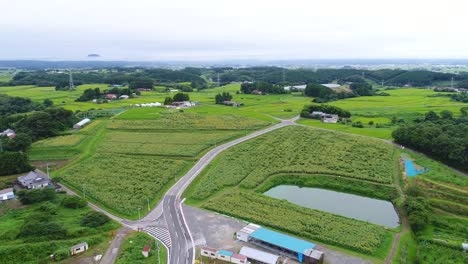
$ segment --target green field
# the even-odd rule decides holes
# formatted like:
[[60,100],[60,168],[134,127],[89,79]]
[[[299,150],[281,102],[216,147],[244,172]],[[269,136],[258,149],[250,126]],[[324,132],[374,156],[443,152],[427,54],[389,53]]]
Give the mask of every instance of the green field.
[[[156,242],[159,246],[160,251],[158,252],[156,247],[154,238],[144,233],[138,233],[132,233],[126,236],[124,241],[120,249],[115,264],[154,264],[156,263],[161,264],[165,264],[167,261],[167,251],[165,247],[158,241]],[[141,252],[146,245],[149,245],[151,248],[150,253],[148,258],[144,257]]]
[[[13,264],[20,263],[37,263],[46,262],[51,254],[60,251],[69,251],[69,247],[85,241],[89,244],[91,250],[94,250],[96,245],[106,242],[109,238],[110,231],[117,229],[119,225],[114,222],[110,222],[102,226],[96,228],[84,227],[80,225],[81,216],[92,211],[89,207],[74,209],[65,208],[60,204],[65,194],[59,194],[57,198],[50,202],[41,202],[33,205],[23,206],[18,201],[14,200],[0,204],[0,257],[1,263],[9,263]],[[20,236],[23,224],[40,218],[47,217],[50,224],[55,223],[63,227],[66,231],[66,235],[61,239],[56,240],[47,238],[47,234],[38,237],[26,236]]]
[[312,186],[359,194],[388,200],[396,198],[396,191],[392,185],[395,153],[392,146],[382,141],[304,127],[296,126],[282,128],[233,147],[216,158],[189,187],[185,194],[191,204],[297,235],[306,239],[350,250],[382,259],[388,252],[392,239],[392,233],[382,227],[316,210],[304,208],[285,201],[280,201],[261,194],[272,187],[283,184],[290,184],[302,186]]

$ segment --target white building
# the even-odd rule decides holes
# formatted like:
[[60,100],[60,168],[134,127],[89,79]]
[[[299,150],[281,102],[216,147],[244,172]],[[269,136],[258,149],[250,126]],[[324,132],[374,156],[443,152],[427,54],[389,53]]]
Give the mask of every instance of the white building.
[[118,98],[120,99],[124,99],[122,100],[129,99],[129,96],[127,95],[122,95]]
[[216,254],[217,250],[216,249],[204,246],[204,247],[201,248],[201,255],[204,256],[211,258],[216,258]]
[[82,128],[85,125],[91,122],[92,121],[88,118],[86,118],[77,123],[73,126],[74,129],[78,129]]
[[231,257],[234,253],[230,251],[224,250],[218,250],[216,253],[216,258],[222,260],[230,262],[231,261]]
[[242,247],[239,254],[246,256],[248,260],[256,261],[259,262],[267,264],[277,264],[278,262],[279,256],[269,253],[255,249],[244,246],[245,247]]
[[339,88],[341,86],[340,84],[328,83],[326,84],[321,84],[321,85],[331,89]]
[[305,90],[307,85],[297,85],[293,86],[286,86],[285,85],[284,90],[288,91],[293,90]]
[[245,242],[249,242],[248,241],[250,234],[251,234],[258,229],[262,227],[261,226],[254,224],[250,223],[250,224],[241,229],[240,231],[236,232],[236,236],[238,240]]
[[16,198],[15,197],[13,190],[13,188],[6,188],[8,189],[0,190],[0,201],[4,201],[8,200]]
[[71,255],[74,255],[87,251],[88,249],[89,248],[87,243],[86,242],[82,242],[84,243],[81,243],[71,247],[70,250]]

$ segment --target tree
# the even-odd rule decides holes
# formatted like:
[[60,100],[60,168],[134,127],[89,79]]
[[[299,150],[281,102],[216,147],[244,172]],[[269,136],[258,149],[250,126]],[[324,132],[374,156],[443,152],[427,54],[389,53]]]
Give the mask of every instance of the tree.
[[216,95],[215,98],[215,103],[218,104],[223,104],[224,101],[231,101],[232,99],[232,94],[231,96],[229,92],[223,92],[221,93]]
[[453,114],[452,112],[447,110],[444,110],[440,112],[440,115],[442,119],[451,119],[453,118]]
[[429,202],[423,197],[416,197],[408,196],[405,201],[404,206],[408,215],[408,219],[413,230],[416,232],[423,230],[430,220],[431,208]]
[[164,105],[170,105],[175,101],[170,97],[166,97],[164,101]]
[[331,89],[322,85],[315,83],[311,83],[307,85],[304,91],[304,93],[306,96],[317,97],[324,97],[326,96],[334,93],[335,92]]
[[45,107],[49,107],[53,106],[54,103],[53,102],[51,99],[46,98],[45,100],[44,98],[43,104]]
[[148,78],[139,78],[130,82],[129,87],[131,89],[144,88],[149,89],[153,89],[154,87],[154,82],[152,79]]
[[425,116],[425,121],[431,121],[438,120],[439,118],[439,117],[434,111],[430,111],[426,113]]
[[173,97],[173,101],[178,102],[186,101],[190,101],[189,95],[184,93],[176,93]]
[[8,139],[6,145],[6,149],[9,151],[19,151],[26,152],[31,145],[32,141],[31,137],[27,134],[23,133],[18,133],[14,138],[10,139]]
[[22,152],[0,152],[0,176],[5,175],[9,175],[21,173],[31,170],[32,168],[29,164],[27,154]]
[[23,190],[17,191],[17,195],[22,204],[32,204],[40,202],[53,200],[56,196],[56,191],[52,188],[43,188],[41,189]]
[[73,196],[66,196],[62,201],[62,205],[65,207],[75,209],[85,207],[87,203],[86,200],[83,199],[77,196]]
[[89,227],[93,228],[101,226],[105,224],[110,221],[109,217],[102,213],[100,212],[92,211],[88,213],[81,218],[80,223],[81,226]]
[[372,85],[369,84],[365,82],[360,82],[362,83],[353,83],[350,85],[350,89],[354,91],[356,93],[361,96],[370,96],[373,94]]

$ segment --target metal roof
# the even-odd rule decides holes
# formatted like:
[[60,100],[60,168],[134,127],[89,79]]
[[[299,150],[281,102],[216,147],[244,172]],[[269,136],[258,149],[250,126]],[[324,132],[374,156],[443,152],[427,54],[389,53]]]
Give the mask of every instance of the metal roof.
[[243,255],[250,259],[256,260],[267,264],[276,264],[278,260],[279,256],[265,252],[255,249],[244,246],[245,247],[242,247],[239,254]]
[[233,254],[234,253],[229,251],[223,250],[219,250],[218,249],[217,254],[228,256],[232,256]]
[[316,245],[312,243],[293,237],[280,233],[264,228],[260,228],[251,234],[250,237],[263,241],[276,246],[284,248],[297,253],[304,253],[307,249],[311,249],[316,247]]
[[88,118],[86,118],[84,119],[79,122],[74,125],[76,126],[82,126],[90,122],[91,120]]
[[1,190],[0,191],[0,195],[1,195],[13,192],[13,188],[9,188]]

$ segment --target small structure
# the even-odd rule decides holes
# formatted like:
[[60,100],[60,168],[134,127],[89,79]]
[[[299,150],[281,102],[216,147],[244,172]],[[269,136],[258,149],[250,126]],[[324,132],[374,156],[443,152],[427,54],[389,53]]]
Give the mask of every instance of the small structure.
[[119,99],[124,100],[129,99],[129,96],[127,95],[121,95],[119,98]]
[[305,90],[307,85],[296,85],[292,86],[286,86],[285,85],[284,90],[289,91],[295,91],[293,90],[300,91]]
[[117,99],[117,95],[115,94],[106,94],[105,98],[109,100],[113,100]]
[[324,253],[318,250],[312,249],[307,249],[304,253],[304,262],[310,264],[322,264],[324,259]]
[[195,102],[185,101],[177,101],[172,103],[172,106],[179,107],[188,108],[196,105],[196,103]]
[[241,248],[240,253],[242,255],[246,256],[246,258],[250,261],[254,262],[258,262],[268,264],[277,264],[278,262],[279,256],[252,248],[245,246]]
[[250,235],[255,231],[260,228],[261,228],[261,226],[254,224],[250,223],[250,224],[241,229],[240,231],[236,232],[236,236],[238,240],[245,242],[248,242],[249,238]]
[[320,119],[322,122],[327,123],[337,123],[339,119],[339,116],[334,114],[330,114],[318,111],[314,111],[309,115],[313,118],[316,119]]
[[216,258],[222,260],[231,262],[229,261],[231,261],[231,257],[234,253],[230,251],[224,250],[218,250],[216,253]]
[[16,198],[15,197],[13,190],[13,188],[8,188],[6,189],[0,190],[0,201],[4,201],[8,200]]
[[341,85],[339,84],[331,83],[327,83],[325,84],[321,84],[321,85],[331,89],[339,88]]
[[258,95],[262,95],[264,93],[262,91],[258,90],[254,90],[250,93]]
[[211,258],[216,258],[216,254],[217,250],[216,249],[205,246],[201,248],[201,255],[204,256]]
[[146,258],[149,256],[149,253],[151,249],[149,245],[145,245],[142,251],[143,256]]
[[238,107],[243,105],[243,103],[236,102],[230,101],[223,101],[223,104],[229,106]]
[[462,243],[462,247],[464,252],[468,252],[468,243]]
[[231,256],[231,263],[240,264],[246,264],[247,262],[247,257],[241,254],[236,254],[236,253]]
[[75,255],[86,251],[88,250],[88,244],[85,242],[78,244],[71,247],[70,250],[71,255]]
[[137,88],[136,90],[141,92],[144,91],[151,91],[151,89],[149,88]]
[[74,125],[73,126],[74,129],[79,129],[83,127],[85,125],[91,122],[92,121],[88,118],[86,118],[82,120]]
[[0,136],[5,136],[10,138],[10,139],[15,137],[16,135],[15,131],[11,129],[6,129],[6,130],[0,133]]

